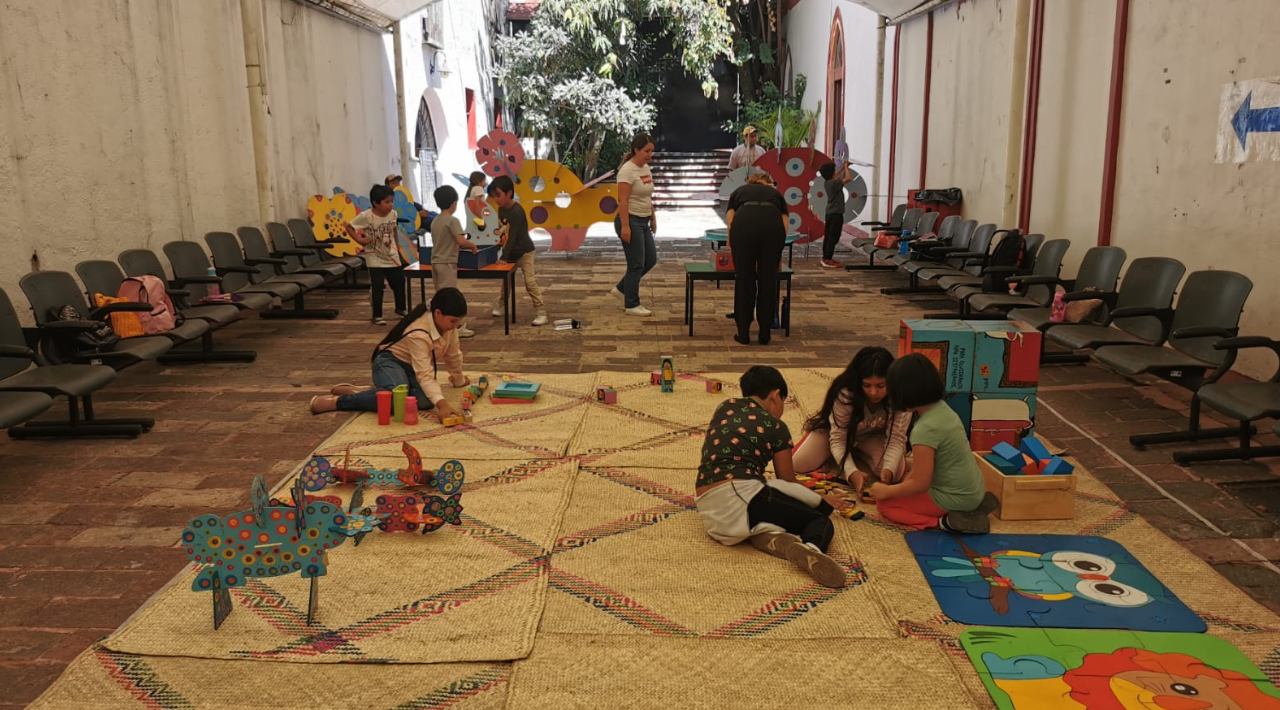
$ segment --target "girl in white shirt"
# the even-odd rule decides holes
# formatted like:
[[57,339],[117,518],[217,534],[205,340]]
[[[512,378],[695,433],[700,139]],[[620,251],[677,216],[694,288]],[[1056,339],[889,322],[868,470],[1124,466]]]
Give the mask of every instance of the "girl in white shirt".
[[652,312],[643,306],[640,299],[640,281],[657,263],[655,240],[656,220],[652,199],[654,184],[649,163],[654,151],[654,140],[646,133],[640,132],[635,135],[617,175],[619,212],[615,220],[615,230],[622,241],[628,269],[610,293],[623,302],[627,315],[650,316]]
[[885,378],[894,358],[885,348],[865,347],[858,352],[844,372],[833,381],[826,395],[822,409],[805,423],[806,433],[792,454],[796,472],[808,472],[820,469],[834,459],[842,477],[860,491],[869,477],[890,484],[903,480],[906,473],[906,444],[912,416],[910,411],[896,412],[890,409]]

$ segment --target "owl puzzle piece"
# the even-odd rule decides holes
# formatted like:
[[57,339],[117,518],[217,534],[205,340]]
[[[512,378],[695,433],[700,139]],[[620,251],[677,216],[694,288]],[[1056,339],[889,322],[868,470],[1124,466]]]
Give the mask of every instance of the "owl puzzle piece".
[[361,250],[361,246],[347,234],[346,225],[360,213],[350,194],[343,193],[330,196],[314,195],[308,201],[306,207],[314,238],[319,243],[328,244],[327,252],[334,256],[349,256],[358,254]]
[[927,531],[910,533],[905,537],[945,614],[959,623],[1001,626],[1026,626],[1204,632],[1206,624],[1117,542],[1097,537],[1054,535],[987,535],[962,537]]

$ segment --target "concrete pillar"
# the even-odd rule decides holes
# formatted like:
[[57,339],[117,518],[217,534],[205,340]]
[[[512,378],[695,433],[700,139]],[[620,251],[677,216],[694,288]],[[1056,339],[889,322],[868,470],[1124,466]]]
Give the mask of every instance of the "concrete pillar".
[[[410,172],[410,153],[406,110],[405,91],[404,64],[402,43],[403,35],[401,28],[402,23],[398,21],[392,25],[393,39],[393,50],[395,66],[394,71],[399,138],[400,169],[398,173],[404,176]],[[412,181],[409,177],[405,177],[404,185],[418,187],[416,181]]]
[[1003,209],[999,225],[1003,228],[1011,227],[1017,224],[1018,195],[1022,148],[1022,132],[1016,128],[1023,126],[1026,107],[1026,82],[1028,70],[1028,43],[1030,32],[1031,0],[1017,0],[1015,12],[1015,35],[1013,40],[1012,73],[1009,86],[1010,97],[1004,177]]

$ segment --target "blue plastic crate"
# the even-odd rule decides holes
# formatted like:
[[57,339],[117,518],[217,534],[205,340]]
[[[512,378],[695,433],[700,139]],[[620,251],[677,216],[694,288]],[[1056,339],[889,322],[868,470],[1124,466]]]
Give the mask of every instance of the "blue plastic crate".
[[473,253],[468,250],[460,250],[458,257],[458,264],[459,268],[470,269],[480,269],[496,263],[500,255],[500,247],[495,246],[481,247],[477,253]]

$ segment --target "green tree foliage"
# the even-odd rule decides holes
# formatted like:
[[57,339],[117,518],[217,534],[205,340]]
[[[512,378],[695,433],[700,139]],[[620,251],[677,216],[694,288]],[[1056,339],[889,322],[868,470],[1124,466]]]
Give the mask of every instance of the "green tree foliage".
[[802,74],[796,77],[794,94],[785,94],[772,82],[763,85],[760,100],[742,102],[739,121],[725,123],[725,129],[738,135],[747,124],[758,128],[761,145],[768,147],[780,147],[774,145],[775,128],[778,122],[780,108],[783,131],[783,141],[781,147],[800,147],[807,144],[821,108],[821,103],[814,109],[805,109],[800,103],[807,84],[807,78]]
[[[578,171],[585,181],[598,175],[598,165],[612,167],[619,159],[633,133],[653,126],[661,79],[659,68],[675,60],[683,70],[701,79],[704,92],[711,97],[718,86],[710,71],[716,58],[733,58],[733,28],[727,9],[734,0],[543,0],[527,31],[517,36],[499,38],[495,47],[500,60],[497,75],[506,92],[507,102],[521,112],[523,133],[551,139],[553,158]],[[674,57],[660,48],[673,47]]]

